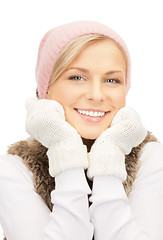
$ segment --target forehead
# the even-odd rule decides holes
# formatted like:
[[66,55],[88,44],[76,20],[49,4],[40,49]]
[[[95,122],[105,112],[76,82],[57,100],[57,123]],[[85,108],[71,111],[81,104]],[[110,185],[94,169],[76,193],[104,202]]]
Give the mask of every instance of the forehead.
[[78,65],[83,64],[85,67],[91,65],[95,64],[99,66],[104,66],[108,67],[108,65],[113,65],[117,64],[118,65],[126,68],[127,65],[126,60],[124,53],[121,48],[114,40],[107,38],[106,39],[98,40],[91,43],[82,50],[81,50],[70,64],[69,67],[70,67],[75,64],[76,65]]
[[104,38],[106,39],[97,40],[92,43],[91,43],[82,50],[79,54],[82,53],[94,51],[95,52],[99,50],[99,52],[106,53],[111,53],[109,54],[116,53],[114,54],[124,55],[122,56],[126,59],[125,53],[124,52],[121,46],[116,42],[113,39],[109,38]]

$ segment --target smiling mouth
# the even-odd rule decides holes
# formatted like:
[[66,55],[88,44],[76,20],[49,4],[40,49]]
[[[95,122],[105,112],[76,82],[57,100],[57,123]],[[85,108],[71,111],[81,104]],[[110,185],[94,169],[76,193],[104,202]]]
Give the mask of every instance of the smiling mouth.
[[97,118],[98,117],[102,117],[107,113],[110,111],[105,112],[103,111],[95,111],[81,110],[76,108],[74,109],[82,115],[89,116],[89,117],[93,117]]

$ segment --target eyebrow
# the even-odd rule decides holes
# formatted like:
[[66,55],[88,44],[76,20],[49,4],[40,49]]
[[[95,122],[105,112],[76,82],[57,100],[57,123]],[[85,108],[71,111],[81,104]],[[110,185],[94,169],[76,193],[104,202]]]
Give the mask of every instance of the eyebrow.
[[[79,67],[76,68],[72,67],[74,68],[70,68],[65,71],[74,70],[78,70],[86,73],[90,73],[88,72],[90,71],[84,68],[77,68]],[[122,73],[123,75],[123,72],[119,70],[112,70],[110,71],[109,71],[105,74],[108,75],[106,74],[118,73]]]

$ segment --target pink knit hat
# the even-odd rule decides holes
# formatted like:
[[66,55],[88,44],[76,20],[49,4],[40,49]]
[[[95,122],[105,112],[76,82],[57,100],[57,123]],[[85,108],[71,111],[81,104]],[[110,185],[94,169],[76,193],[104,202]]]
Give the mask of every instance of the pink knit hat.
[[92,21],[76,21],[78,22],[73,22],[56,27],[47,32],[40,43],[36,68],[36,77],[38,94],[40,99],[45,98],[47,93],[48,88],[51,75],[53,71],[54,65],[59,54],[68,43],[72,40],[83,35],[95,33],[99,33],[100,34],[105,35],[114,40],[122,47],[126,55],[127,59],[127,71],[126,88],[128,93],[130,86],[130,76],[131,66],[129,53],[125,43],[121,37],[114,31],[110,28],[98,22]]

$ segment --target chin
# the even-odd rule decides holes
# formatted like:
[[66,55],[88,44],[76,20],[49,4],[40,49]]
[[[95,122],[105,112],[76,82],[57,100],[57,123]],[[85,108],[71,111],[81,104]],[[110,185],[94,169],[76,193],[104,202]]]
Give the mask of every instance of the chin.
[[88,136],[82,135],[81,137],[84,139],[90,140],[94,140],[98,138],[99,137],[91,136],[90,137]]
[[102,132],[92,133],[93,134],[89,133],[80,133],[79,131],[80,136],[85,139],[89,139],[92,140],[96,139],[100,136]]

